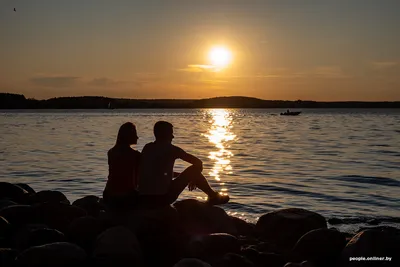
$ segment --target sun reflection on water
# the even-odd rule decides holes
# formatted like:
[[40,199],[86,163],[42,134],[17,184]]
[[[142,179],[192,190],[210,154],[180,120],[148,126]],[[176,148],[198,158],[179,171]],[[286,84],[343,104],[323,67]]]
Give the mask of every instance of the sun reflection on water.
[[222,186],[220,194],[227,194],[228,189],[225,187],[225,183],[221,181],[221,174],[232,174],[232,167],[230,164],[230,159],[233,155],[231,151],[228,150],[229,146],[229,142],[235,139],[237,137],[231,132],[232,124],[232,116],[233,112],[229,110],[225,109],[212,109],[207,111],[207,115],[211,116],[209,123],[211,124],[208,133],[203,135],[208,138],[210,143],[213,143],[218,150],[216,151],[211,151],[209,154],[209,158],[214,161],[214,165],[212,169],[209,173],[209,176],[213,177],[218,182],[220,186]]

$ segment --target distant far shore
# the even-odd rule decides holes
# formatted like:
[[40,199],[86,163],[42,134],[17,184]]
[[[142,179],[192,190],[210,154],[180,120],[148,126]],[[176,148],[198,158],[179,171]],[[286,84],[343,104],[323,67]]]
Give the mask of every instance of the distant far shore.
[[0,109],[138,109],[175,108],[173,109],[186,108],[274,108],[291,109],[314,108],[400,108],[400,101],[385,101],[377,102],[355,101],[323,102],[304,100],[291,101],[285,100],[265,100],[256,98],[240,96],[218,97],[206,99],[139,99],[113,98],[98,96],[66,97],[62,97],[52,98],[45,100],[27,99],[23,94],[0,93]]

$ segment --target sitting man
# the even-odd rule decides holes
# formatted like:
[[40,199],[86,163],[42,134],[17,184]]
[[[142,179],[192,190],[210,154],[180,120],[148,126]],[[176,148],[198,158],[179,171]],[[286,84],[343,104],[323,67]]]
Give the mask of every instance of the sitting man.
[[[142,206],[149,208],[156,208],[171,204],[176,201],[183,190],[188,186],[190,191],[198,188],[208,195],[207,203],[211,205],[226,204],[229,200],[229,196],[220,194],[212,189],[205,178],[202,173],[203,167],[202,161],[196,157],[186,152],[182,149],[172,144],[173,134],[173,124],[163,121],[159,121],[154,126],[154,133],[156,140],[145,145],[142,151],[141,158],[138,189],[140,202]],[[174,164],[176,159],[181,159],[193,165],[187,168],[180,174],[173,171]]]

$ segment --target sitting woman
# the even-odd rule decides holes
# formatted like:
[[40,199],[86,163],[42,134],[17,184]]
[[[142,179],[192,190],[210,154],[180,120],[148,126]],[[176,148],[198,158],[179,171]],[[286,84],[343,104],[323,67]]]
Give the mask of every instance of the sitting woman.
[[109,174],[107,183],[103,193],[103,197],[107,210],[114,211],[125,211],[133,209],[135,207],[137,200],[138,169],[140,157],[140,152],[137,151],[131,148],[131,145],[136,144],[138,139],[136,128],[134,124],[130,122],[127,122],[122,125],[119,130],[116,143],[108,152],[108,156]]

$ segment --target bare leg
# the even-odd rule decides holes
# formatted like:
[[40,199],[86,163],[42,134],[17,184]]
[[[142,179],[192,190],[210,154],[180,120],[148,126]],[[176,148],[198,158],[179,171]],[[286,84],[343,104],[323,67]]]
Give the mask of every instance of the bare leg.
[[168,194],[169,196],[169,202],[172,203],[176,200],[184,189],[188,186],[189,182],[195,182],[196,186],[206,194],[210,197],[215,197],[218,193],[211,188],[207,180],[201,172],[194,166],[190,166],[183,171],[177,178],[173,180]]

